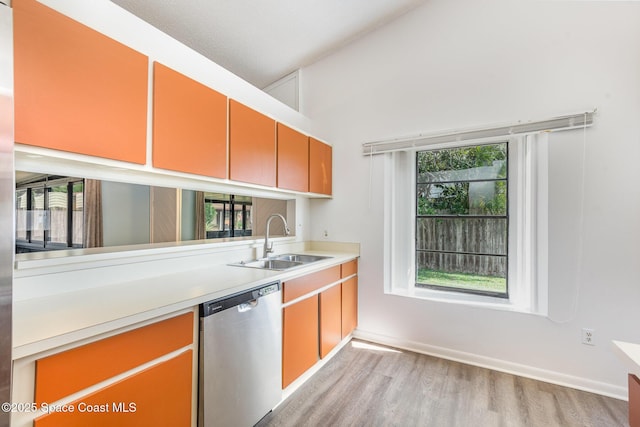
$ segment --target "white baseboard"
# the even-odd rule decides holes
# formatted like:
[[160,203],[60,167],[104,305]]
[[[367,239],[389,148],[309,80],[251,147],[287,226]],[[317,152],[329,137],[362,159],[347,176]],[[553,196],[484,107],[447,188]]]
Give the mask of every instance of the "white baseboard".
[[360,339],[405,350],[481,367],[559,385],[614,398],[621,400],[628,401],[627,388],[610,384],[525,365],[466,352],[426,344],[418,342],[400,339],[371,332],[356,329],[353,334],[354,338]]

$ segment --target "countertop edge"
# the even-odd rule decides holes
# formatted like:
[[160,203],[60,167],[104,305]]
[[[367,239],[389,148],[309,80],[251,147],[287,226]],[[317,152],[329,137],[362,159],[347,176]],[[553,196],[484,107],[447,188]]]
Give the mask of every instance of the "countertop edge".
[[[14,336],[13,359],[18,360],[77,343],[89,342],[94,338],[98,339],[104,335],[171,314],[178,314],[209,300],[239,292],[276,280],[287,280],[347,262],[359,257],[358,252],[333,252],[306,250],[299,253],[328,255],[332,258],[287,271],[274,271],[224,265],[219,265],[194,271],[181,272],[167,276],[167,281],[174,281],[180,284],[158,286],[159,292],[167,295],[153,295],[154,301],[143,300],[144,294],[155,288],[153,282],[156,278],[142,279],[37,298],[14,303]],[[220,279],[225,284],[217,285],[201,283],[209,274]],[[48,313],[55,321],[48,325],[41,323],[46,321],[47,314],[40,311],[57,304],[57,309]],[[100,301],[95,311],[77,301]],[[116,298],[112,293],[128,293],[128,298]],[[136,299],[141,305],[139,311],[131,300]],[[34,329],[39,323],[44,329]],[[69,321],[75,317],[79,318],[78,322]],[[109,304],[114,305],[113,310],[109,310]]]
[[640,344],[612,340],[614,350],[618,356],[625,364],[630,373],[635,375],[640,378]]

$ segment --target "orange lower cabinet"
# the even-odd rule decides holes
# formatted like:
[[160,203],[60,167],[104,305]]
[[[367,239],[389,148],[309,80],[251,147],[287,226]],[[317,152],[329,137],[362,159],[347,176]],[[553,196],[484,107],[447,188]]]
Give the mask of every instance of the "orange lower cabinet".
[[320,357],[323,358],[342,340],[341,329],[341,319],[342,315],[341,302],[341,286],[337,285],[324,291],[319,294],[320,326]]
[[125,372],[150,361],[189,345],[193,342],[193,313],[186,313],[178,316],[62,352],[36,361],[35,403],[52,402]]
[[101,427],[106,426],[136,427],[155,426],[191,426],[192,382],[192,350],[188,350],[173,358],[148,368],[122,380],[59,408],[51,408],[52,412],[34,420],[34,427],[64,426],[68,427],[81,426]]
[[357,326],[357,305],[358,297],[357,286],[358,284],[357,277],[354,277],[342,283],[342,338],[343,338],[350,334]]
[[630,427],[640,427],[640,379],[636,376],[632,374],[629,374],[629,423]]
[[355,260],[283,282],[283,304],[299,301],[283,308],[283,389],[288,386],[301,375],[318,362],[319,358],[324,358],[346,337],[356,328],[357,320],[357,261]]
[[341,277],[344,278],[348,277],[352,275],[357,274],[358,264],[357,265],[358,261],[359,260],[355,259],[354,260],[344,263],[341,266]]
[[340,266],[335,266],[323,270],[293,279],[287,281],[283,283],[283,302],[286,303],[302,296],[318,290],[319,289],[332,283],[340,280]]
[[282,385],[284,389],[318,361],[318,330],[319,326],[318,315],[318,294],[298,302],[283,309],[283,372]]

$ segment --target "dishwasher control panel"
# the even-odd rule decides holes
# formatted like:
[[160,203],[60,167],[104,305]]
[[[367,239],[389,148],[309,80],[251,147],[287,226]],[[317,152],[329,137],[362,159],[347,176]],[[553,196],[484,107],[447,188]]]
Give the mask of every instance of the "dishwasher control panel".
[[227,296],[206,302],[200,305],[200,317],[205,317],[225,310],[234,307],[257,300],[262,297],[272,294],[280,290],[280,281],[277,281],[238,293]]
[[279,291],[279,283],[275,283],[264,287],[263,287],[257,290],[257,296],[260,297],[268,295],[273,293]]

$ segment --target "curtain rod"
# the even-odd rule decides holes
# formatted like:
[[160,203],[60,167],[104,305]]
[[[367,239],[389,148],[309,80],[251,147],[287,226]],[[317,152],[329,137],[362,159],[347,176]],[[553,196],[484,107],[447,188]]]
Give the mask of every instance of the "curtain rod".
[[363,155],[379,154],[389,152],[410,150],[442,143],[467,141],[498,137],[528,134],[532,133],[568,130],[592,125],[596,108],[593,111],[557,117],[549,119],[523,123],[519,122],[511,124],[490,127],[453,131],[448,131],[430,134],[420,134],[412,137],[363,143]]

